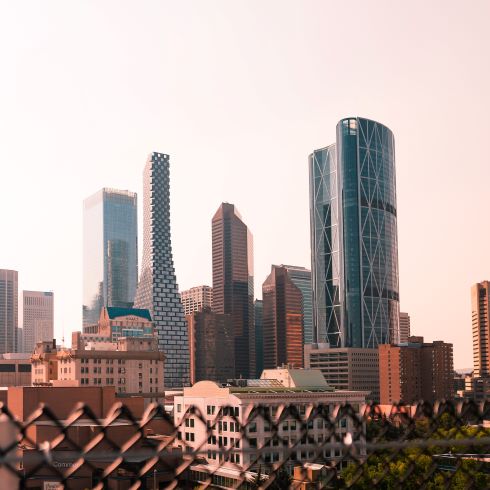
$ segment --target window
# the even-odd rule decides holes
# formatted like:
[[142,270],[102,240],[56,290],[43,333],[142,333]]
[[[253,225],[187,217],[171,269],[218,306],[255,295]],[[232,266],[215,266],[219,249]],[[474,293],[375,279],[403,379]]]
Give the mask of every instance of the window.
[[253,433],[257,432],[257,427],[256,422],[251,422],[248,427],[248,429],[249,433]]

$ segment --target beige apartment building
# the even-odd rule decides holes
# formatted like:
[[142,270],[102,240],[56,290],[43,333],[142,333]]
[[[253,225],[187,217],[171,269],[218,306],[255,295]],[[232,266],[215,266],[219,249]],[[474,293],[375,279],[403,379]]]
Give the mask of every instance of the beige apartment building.
[[190,315],[195,312],[202,311],[205,309],[212,309],[212,297],[213,299],[212,291],[212,287],[205,285],[200,285],[181,292],[181,300],[184,310],[185,316]]
[[483,281],[473,286],[471,292],[472,318],[473,348],[473,353],[474,377],[490,377],[490,328],[489,315],[490,281]]
[[48,343],[38,343],[32,358],[33,367],[32,382],[34,386],[44,385],[53,386],[114,386],[118,394],[150,394],[149,401],[153,401],[152,396],[156,399],[161,397],[164,390],[164,363],[165,357],[162,351],[158,351],[157,338],[131,337],[123,337],[114,342],[90,342],[86,345],[81,341],[75,342],[73,348],[56,348]]
[[359,390],[369,392],[368,398],[375,401],[379,401],[379,370],[378,349],[354,348],[331,348],[326,344],[305,344],[305,368],[319,369],[325,378],[327,384],[338,390]]
[[404,312],[400,312],[399,314],[399,318],[400,340],[400,344],[407,343],[410,336],[410,317],[408,313]]
[[[203,482],[205,477],[212,473],[213,482],[222,486],[235,488],[244,472],[256,472],[260,465],[262,473],[266,473],[272,464],[287,461],[287,470],[292,472],[293,467],[320,459],[337,462],[340,468],[346,462],[340,449],[323,449],[322,444],[331,438],[331,430],[320,416],[308,423],[308,435],[304,435],[302,424],[293,416],[287,416],[283,412],[293,405],[302,419],[306,420],[316,405],[327,407],[330,415],[335,416],[337,406],[346,402],[359,409],[365,401],[367,392],[338,391],[328,386],[319,370],[277,368],[264,371],[260,380],[241,379],[223,386],[211,381],[202,381],[189,388],[184,388],[182,396],[174,396],[174,418],[176,427],[180,427],[177,444],[184,451],[201,450],[206,463],[194,465],[190,468],[191,479],[196,482]],[[273,434],[271,426],[263,417],[249,419],[253,409],[258,406],[263,407],[274,422],[281,420],[279,434]],[[338,421],[338,434],[352,433],[355,440],[357,434],[351,419],[347,417]],[[246,426],[246,438],[241,433],[241,426]],[[199,418],[198,412],[207,420],[204,425]],[[195,407],[196,411],[188,411],[188,407]],[[208,435],[208,428],[212,428],[212,434]]]

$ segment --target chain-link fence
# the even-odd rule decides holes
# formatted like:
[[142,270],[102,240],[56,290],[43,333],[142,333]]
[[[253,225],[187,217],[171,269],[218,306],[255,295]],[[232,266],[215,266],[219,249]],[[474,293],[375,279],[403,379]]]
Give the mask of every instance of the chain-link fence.
[[343,405],[308,405],[252,406],[240,413],[237,407],[223,406],[204,412],[194,406],[184,407],[179,417],[157,404],[150,404],[142,417],[136,418],[123,404],[116,404],[103,419],[97,418],[89,407],[81,404],[64,420],[59,420],[48,406],[41,406],[23,421],[17,420],[5,405],[0,408],[0,488],[24,488],[48,490],[67,489],[248,488],[297,489],[336,488],[456,488],[490,488],[490,403],[461,402],[421,403],[415,406]]

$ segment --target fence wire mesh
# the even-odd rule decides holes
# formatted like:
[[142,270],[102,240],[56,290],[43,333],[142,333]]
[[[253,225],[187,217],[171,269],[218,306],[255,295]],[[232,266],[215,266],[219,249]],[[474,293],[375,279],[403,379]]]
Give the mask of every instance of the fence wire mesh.
[[21,422],[5,405],[0,406],[0,488],[71,489],[241,488],[300,489],[335,488],[369,488],[490,489],[490,402],[456,402],[420,403],[414,406],[348,405],[293,405],[236,407],[229,406],[200,408],[196,406],[182,407],[179,414],[168,412],[162,404],[150,404],[141,417],[137,417],[121,403],[114,405],[105,418],[98,418],[87,405],[80,404],[62,421],[47,406],[42,405]]

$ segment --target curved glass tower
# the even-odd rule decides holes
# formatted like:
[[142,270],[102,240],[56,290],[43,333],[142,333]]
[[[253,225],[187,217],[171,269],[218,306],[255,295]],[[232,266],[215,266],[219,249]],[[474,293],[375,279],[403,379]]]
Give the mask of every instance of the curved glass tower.
[[347,118],[338,122],[336,144],[313,152],[309,159],[310,177],[310,205],[313,301],[314,305],[315,343],[329,343],[331,347],[352,347],[375,348],[382,343],[399,343],[399,298],[394,135],[386,126],[371,120],[360,118]]

